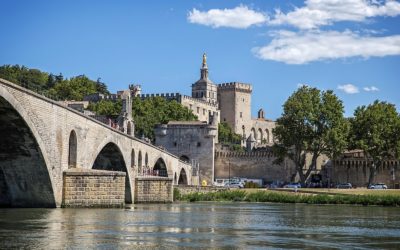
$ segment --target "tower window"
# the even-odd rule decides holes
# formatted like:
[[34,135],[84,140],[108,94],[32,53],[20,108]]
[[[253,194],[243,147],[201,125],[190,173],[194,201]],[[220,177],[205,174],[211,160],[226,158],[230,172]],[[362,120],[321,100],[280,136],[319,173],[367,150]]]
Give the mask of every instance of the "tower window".
[[201,108],[197,107],[197,114],[199,114],[200,109]]
[[203,115],[205,115],[206,111],[206,109],[203,109]]
[[242,101],[244,102],[245,100],[243,97]]
[[201,143],[199,142],[197,142],[197,147],[201,147]]
[[240,112],[240,118],[242,118],[242,112]]

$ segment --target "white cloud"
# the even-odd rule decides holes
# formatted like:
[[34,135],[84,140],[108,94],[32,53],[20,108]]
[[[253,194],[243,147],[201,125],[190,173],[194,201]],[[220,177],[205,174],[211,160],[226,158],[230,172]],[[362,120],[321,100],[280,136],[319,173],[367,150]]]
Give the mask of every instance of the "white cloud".
[[296,8],[292,11],[285,14],[278,10],[277,9],[274,18],[269,21],[269,24],[274,25],[279,25],[288,24],[303,29],[311,29],[326,25],[330,25],[335,22],[342,21],[352,21],[361,22],[367,20],[367,18],[378,16],[396,16],[400,14],[400,3],[394,0],[381,1],[375,0],[307,0],[304,7]]
[[361,57],[365,58],[372,57],[380,57],[392,55],[400,55],[400,35],[378,37],[368,36],[361,36],[350,31],[339,32],[337,31],[316,31],[294,32],[282,30],[270,34],[273,38],[269,44],[263,47],[257,47],[252,49],[253,53],[258,57],[265,60],[271,60],[283,62],[289,64],[305,64],[314,61],[328,60],[355,57]]
[[374,86],[369,86],[371,87],[366,87],[362,88],[365,90],[363,91],[371,92],[375,92],[380,90],[378,88]]
[[214,28],[225,27],[245,29],[253,25],[258,25],[267,22],[267,16],[260,12],[255,11],[251,9],[244,5],[241,5],[232,9],[211,9],[205,12],[200,11],[194,8],[192,11],[190,11],[187,18],[190,23],[195,23],[213,27]]
[[344,85],[339,85],[337,88],[342,91],[348,94],[354,94],[359,93],[359,91],[358,87],[355,86],[351,84],[346,84]]

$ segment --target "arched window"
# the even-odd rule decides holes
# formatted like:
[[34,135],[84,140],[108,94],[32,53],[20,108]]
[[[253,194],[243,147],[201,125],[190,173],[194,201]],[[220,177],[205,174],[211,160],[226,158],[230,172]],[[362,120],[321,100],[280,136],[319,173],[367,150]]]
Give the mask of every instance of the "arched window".
[[131,154],[131,168],[134,168],[135,164],[135,151],[136,150],[132,149]]
[[132,125],[130,121],[128,121],[127,126],[127,133],[128,135],[132,135]]
[[77,139],[76,134],[74,130],[72,130],[70,134],[69,141],[69,146],[68,163],[68,168],[76,168],[77,160]]
[[263,132],[261,128],[259,128],[258,133],[259,133],[259,137],[257,138],[259,138],[259,142],[262,143],[263,143],[263,138],[264,140],[263,133]]
[[142,155],[141,151],[139,151],[138,158],[138,170],[140,171],[142,167]]
[[270,143],[270,134],[268,129],[265,130],[266,136],[265,135],[267,143]]
[[145,157],[145,165],[147,168],[148,164],[148,155],[146,152]]

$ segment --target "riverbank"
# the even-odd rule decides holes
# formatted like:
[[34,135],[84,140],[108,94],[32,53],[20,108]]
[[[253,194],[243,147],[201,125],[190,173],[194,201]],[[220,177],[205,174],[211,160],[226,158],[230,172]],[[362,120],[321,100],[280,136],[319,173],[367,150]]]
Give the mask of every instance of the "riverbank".
[[180,194],[178,189],[174,189],[174,196],[175,200],[180,201],[194,202],[201,201],[221,201],[244,202],[265,202],[288,203],[324,204],[343,204],[366,205],[391,206],[400,206],[400,195],[394,194],[387,194],[383,195],[378,193],[372,194],[368,192],[364,194],[322,193],[314,194],[316,193],[308,193],[294,192],[289,190],[285,191],[262,190],[226,190],[215,192],[196,192],[185,194]]

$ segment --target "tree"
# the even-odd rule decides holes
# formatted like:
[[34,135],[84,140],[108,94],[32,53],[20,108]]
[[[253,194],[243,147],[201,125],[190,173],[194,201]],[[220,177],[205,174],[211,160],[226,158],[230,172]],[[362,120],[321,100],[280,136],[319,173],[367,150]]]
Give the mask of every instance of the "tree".
[[105,100],[101,100],[100,102],[96,103],[90,103],[88,107],[89,110],[94,111],[97,115],[116,116],[120,115],[121,114],[122,106],[122,101],[120,100],[115,101]]
[[[343,152],[347,145],[347,137],[349,128],[347,120],[343,117],[344,109],[342,102],[331,90],[325,91],[321,91],[315,88],[303,86],[290,96],[283,106],[284,110],[282,117],[277,120],[276,127],[272,132],[277,140],[274,150],[278,157],[276,162],[282,162],[286,156],[293,160],[296,166],[296,171],[300,178],[300,182],[304,185],[313,170],[315,170],[318,157],[323,154],[333,158]],[[306,158],[307,154],[311,154],[311,161],[307,167]]]
[[242,137],[241,136],[241,135],[235,133],[229,125],[229,124],[225,122],[222,122],[218,124],[218,139],[221,143],[232,144],[236,144],[240,145]]
[[372,105],[357,107],[354,113],[354,117],[351,122],[350,144],[352,148],[362,149],[366,157],[372,160],[372,164],[369,165],[370,173],[368,181],[368,185],[373,183],[376,170],[381,167],[384,161],[393,158],[399,158],[400,154],[400,118],[394,105],[389,103],[383,102],[376,100]]
[[138,137],[143,135],[153,140],[154,138],[154,126],[157,124],[164,124],[170,121],[186,121],[197,120],[197,116],[194,115],[191,110],[183,106],[174,100],[168,101],[163,98],[159,97],[149,98],[142,100],[136,96],[133,100],[133,115],[135,123],[135,133]]

